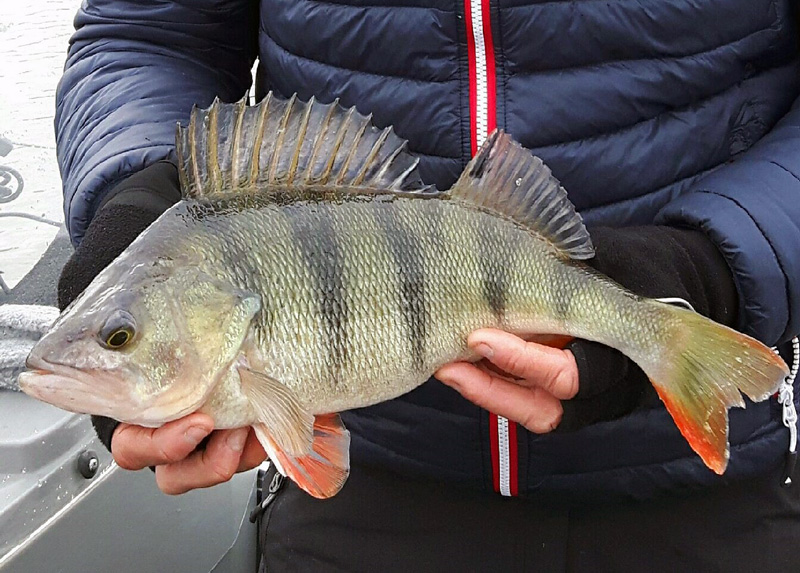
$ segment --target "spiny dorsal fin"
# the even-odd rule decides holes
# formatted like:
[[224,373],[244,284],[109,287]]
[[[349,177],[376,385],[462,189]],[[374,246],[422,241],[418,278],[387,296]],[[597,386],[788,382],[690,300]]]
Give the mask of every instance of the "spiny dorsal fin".
[[423,184],[416,168],[419,160],[406,150],[407,142],[396,135],[391,128],[379,129],[371,124],[371,116],[363,116],[353,108],[345,109],[336,102],[324,105],[312,99],[306,103],[293,96],[288,100],[279,99],[270,92],[259,104],[247,107],[245,99],[233,104],[221,103],[218,99],[207,109],[193,108],[188,127],[178,126],[176,141],[183,196],[198,198],[212,195],[285,187],[302,189],[314,186],[341,187],[357,187],[364,191],[369,190],[426,195],[436,192]]
[[571,258],[583,260],[594,257],[594,250],[588,233],[566,192],[544,163],[516,142],[506,133],[495,130],[467,166],[459,179],[449,192],[451,197],[510,218],[540,235]]

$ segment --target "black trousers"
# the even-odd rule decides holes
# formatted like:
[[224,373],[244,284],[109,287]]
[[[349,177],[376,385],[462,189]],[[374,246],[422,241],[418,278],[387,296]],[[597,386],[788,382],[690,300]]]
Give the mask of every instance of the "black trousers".
[[800,572],[800,480],[791,488],[779,487],[781,469],[759,479],[687,496],[633,504],[566,509],[546,508],[532,502],[448,487],[441,484],[407,480],[381,471],[355,467],[344,489],[334,498],[322,501],[311,498],[287,480],[261,520],[262,571],[430,572],[612,572]]

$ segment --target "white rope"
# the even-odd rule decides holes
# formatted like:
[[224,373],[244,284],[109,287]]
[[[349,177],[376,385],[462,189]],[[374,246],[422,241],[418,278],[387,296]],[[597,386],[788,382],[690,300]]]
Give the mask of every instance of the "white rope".
[[16,305],[6,304],[0,306],[0,389],[18,390],[17,378],[20,373],[25,370],[25,361],[32,347],[59,315],[59,310],[53,307],[34,305]]
[[[783,423],[789,430],[790,434],[789,453],[791,458],[797,454],[798,426],[798,416],[796,407],[794,401],[794,393],[793,384],[800,368],[800,340],[796,337],[792,339],[793,357],[789,375],[784,380],[781,384],[778,391],[778,400],[782,407],[782,417]],[[791,485],[792,481],[791,476],[788,471],[784,478],[784,485]]]

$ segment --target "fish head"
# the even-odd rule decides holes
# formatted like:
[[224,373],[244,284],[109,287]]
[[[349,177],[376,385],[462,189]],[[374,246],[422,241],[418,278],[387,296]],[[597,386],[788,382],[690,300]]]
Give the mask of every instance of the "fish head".
[[155,427],[193,412],[203,404],[241,351],[253,317],[260,308],[260,297],[241,291],[190,266],[149,264],[126,270],[107,268],[61,316],[33,348],[27,360],[28,371],[19,376],[20,389],[31,396],[69,411],[107,416],[117,420],[144,426]]

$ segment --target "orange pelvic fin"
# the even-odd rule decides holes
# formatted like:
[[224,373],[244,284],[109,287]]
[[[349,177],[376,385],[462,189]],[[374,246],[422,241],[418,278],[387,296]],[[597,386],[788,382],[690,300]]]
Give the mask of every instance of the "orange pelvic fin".
[[566,335],[538,335],[530,341],[554,348],[563,349],[576,338]]
[[341,490],[349,474],[349,450],[350,436],[338,414],[316,415],[313,430],[313,440],[312,451],[304,455],[294,456],[283,450],[272,438],[267,427],[261,424],[254,426],[259,439],[273,462],[281,473],[291,479],[302,489],[314,497],[322,499],[331,497]]

